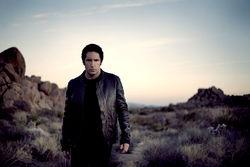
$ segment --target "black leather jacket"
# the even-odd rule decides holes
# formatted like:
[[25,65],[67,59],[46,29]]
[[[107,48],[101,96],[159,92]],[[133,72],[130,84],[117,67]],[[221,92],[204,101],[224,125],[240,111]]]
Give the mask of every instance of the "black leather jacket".
[[[101,70],[101,76],[100,80],[96,84],[96,94],[98,99],[99,107],[101,112],[102,128],[103,135],[106,143],[111,144],[115,143],[117,138],[117,117],[118,119],[121,131],[120,143],[130,143],[130,131],[128,110],[126,100],[125,100],[123,88],[119,77],[113,74],[107,73]],[[63,121],[62,132],[62,137],[61,144],[63,150],[67,150],[70,146],[76,146],[80,139],[80,133],[82,121],[82,116],[81,112],[84,112],[83,107],[85,87],[84,77],[85,71],[81,75],[76,78],[69,81],[66,93],[65,110]]]

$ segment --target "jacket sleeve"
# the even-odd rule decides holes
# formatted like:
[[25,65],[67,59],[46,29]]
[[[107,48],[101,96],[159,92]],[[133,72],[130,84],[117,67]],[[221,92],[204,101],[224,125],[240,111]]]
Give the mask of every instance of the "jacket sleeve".
[[72,86],[71,82],[69,82],[67,88],[66,92],[65,109],[63,120],[62,129],[62,135],[61,144],[62,150],[69,150],[71,144],[70,135],[71,137],[70,133],[71,119],[70,120],[71,108],[71,98],[72,90]]
[[122,85],[122,84],[119,77],[117,77],[117,82],[116,95],[117,93],[116,100],[116,105],[118,117],[120,127],[121,131],[121,135],[120,142],[121,144],[128,143],[129,145],[130,141],[130,129],[129,118],[128,109],[125,97],[124,96],[124,91]]

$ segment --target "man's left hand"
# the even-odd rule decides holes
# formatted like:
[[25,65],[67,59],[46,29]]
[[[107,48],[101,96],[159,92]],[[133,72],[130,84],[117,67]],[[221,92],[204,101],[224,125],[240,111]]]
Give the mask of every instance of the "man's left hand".
[[123,154],[127,153],[129,148],[129,144],[127,143],[123,143],[125,144],[121,144],[120,149],[122,154]]

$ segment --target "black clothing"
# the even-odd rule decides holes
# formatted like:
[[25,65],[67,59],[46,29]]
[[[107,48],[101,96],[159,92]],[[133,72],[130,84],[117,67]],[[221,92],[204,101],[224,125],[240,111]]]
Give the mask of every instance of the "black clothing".
[[100,80],[100,76],[96,79],[91,80],[84,78],[86,85],[85,94],[84,92],[83,112],[82,110],[83,118],[82,116],[83,124],[81,134],[80,143],[77,143],[76,147],[71,150],[71,166],[74,167],[89,167],[87,166],[96,167],[108,167],[108,164],[111,152],[111,147],[104,143],[104,139],[102,133],[102,127],[100,115],[101,112],[99,107],[98,100],[96,94],[96,82]]
[[[69,81],[66,93],[65,110],[63,121],[61,146],[63,151],[72,148],[72,163],[74,160],[74,152],[87,151],[81,147],[88,145],[89,149],[86,150],[92,150],[94,155],[99,151],[98,146],[101,148],[100,155],[108,152],[109,153],[107,157],[109,158],[111,149],[106,148],[112,148],[112,144],[116,142],[118,129],[117,128],[117,119],[118,119],[121,131],[120,144],[130,143],[130,132],[128,110],[126,100],[125,100],[123,88],[119,77],[113,74],[107,73],[101,70],[101,75],[95,80],[90,81],[85,78],[85,71],[77,78],[71,80]],[[102,146],[98,145],[101,143]]]
[[108,167],[110,157],[112,148],[112,146],[109,146],[102,143],[89,143],[84,146],[85,147],[81,146],[74,148],[72,148],[71,157],[71,167],[94,167]]
[[103,141],[102,129],[102,125],[100,115],[101,112],[99,107],[98,100],[96,94],[96,82],[100,80],[101,74],[98,78],[91,80],[88,79],[84,77],[84,78],[86,85],[85,93],[84,95],[83,110],[82,112],[83,116],[82,121],[83,119],[83,131],[80,132],[82,133],[81,136],[82,136],[81,141],[87,140],[85,141],[87,142],[91,141],[94,139],[100,139],[100,137]]

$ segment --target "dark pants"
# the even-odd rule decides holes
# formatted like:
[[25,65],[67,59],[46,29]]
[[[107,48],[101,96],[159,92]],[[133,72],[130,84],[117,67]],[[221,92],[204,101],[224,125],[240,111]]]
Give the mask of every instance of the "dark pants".
[[71,153],[71,167],[108,167],[110,157],[112,148],[112,145],[110,146],[101,142],[94,143],[92,142],[90,143],[85,143],[85,145],[82,145],[75,148],[72,148]]

